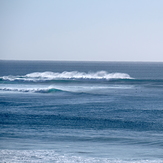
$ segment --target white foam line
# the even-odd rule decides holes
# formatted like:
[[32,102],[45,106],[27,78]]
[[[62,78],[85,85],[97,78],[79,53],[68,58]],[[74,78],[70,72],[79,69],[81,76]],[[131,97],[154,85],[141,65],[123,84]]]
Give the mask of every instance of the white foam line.
[[65,154],[63,155],[59,154],[52,150],[0,150],[0,159],[2,162],[3,163],[8,163],[12,162],[13,163],[17,163],[21,162],[21,163],[25,162],[36,163],[41,163],[45,162],[50,163],[48,162],[63,163],[77,163],[75,162],[82,163],[122,163],[163,163],[163,161],[161,160],[134,160],[130,159],[126,160],[118,159],[100,158],[87,157],[81,156],[70,156]]
[[4,76],[0,78],[4,80],[15,81],[13,80],[35,81],[54,80],[71,79],[103,79],[107,80],[114,79],[132,79],[128,74],[124,73],[109,73],[105,71],[91,72],[86,73],[84,72],[73,71],[69,72],[65,71],[61,73],[49,72],[36,72],[28,74],[27,74],[24,76]]

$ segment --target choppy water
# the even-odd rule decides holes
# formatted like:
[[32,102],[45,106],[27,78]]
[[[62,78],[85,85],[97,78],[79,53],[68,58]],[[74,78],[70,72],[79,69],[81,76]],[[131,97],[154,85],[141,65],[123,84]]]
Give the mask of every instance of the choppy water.
[[124,163],[133,162],[137,163],[144,162],[160,163],[163,162],[163,75],[163,63],[142,63],[108,62],[71,62],[25,61],[0,61],[0,157],[1,162],[93,162]]

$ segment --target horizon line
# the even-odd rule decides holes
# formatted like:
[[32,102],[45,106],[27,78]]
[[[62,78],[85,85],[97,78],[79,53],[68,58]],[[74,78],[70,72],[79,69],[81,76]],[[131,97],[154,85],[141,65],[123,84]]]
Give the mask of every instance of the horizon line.
[[35,62],[39,61],[38,62],[40,61],[51,62],[49,61],[54,62],[132,62],[137,63],[135,62],[146,63],[163,63],[163,61],[124,61],[126,60],[122,61],[115,61],[111,60],[113,61],[103,60],[98,60],[100,61],[96,60],[50,60],[46,59],[48,60],[39,59],[41,60],[37,59],[0,59],[0,61],[37,61]]

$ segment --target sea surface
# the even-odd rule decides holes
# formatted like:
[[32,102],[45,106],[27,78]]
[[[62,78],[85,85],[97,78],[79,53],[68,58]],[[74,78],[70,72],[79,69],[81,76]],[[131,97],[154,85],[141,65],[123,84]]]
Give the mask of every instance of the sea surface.
[[31,162],[41,163],[45,162],[64,163],[158,163],[163,163],[163,63],[133,62],[72,62],[38,61],[5,61],[1,60],[0,63],[0,162],[4,163]]

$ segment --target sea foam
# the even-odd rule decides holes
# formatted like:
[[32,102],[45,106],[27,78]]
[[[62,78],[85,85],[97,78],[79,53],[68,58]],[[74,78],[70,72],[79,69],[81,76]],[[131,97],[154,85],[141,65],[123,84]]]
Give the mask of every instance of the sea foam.
[[122,163],[163,163],[163,161],[161,160],[136,160],[132,159],[128,160],[117,159],[101,158],[86,157],[76,156],[63,155],[59,154],[52,150],[0,150],[1,155],[0,156],[0,160],[5,163],[9,163],[10,162],[15,163],[22,162],[41,163],[45,162],[50,163],[54,162],[59,163],[77,163],[75,162],[82,163]]
[[75,71],[67,72],[69,71],[60,72],[62,73],[56,72],[51,72],[45,71],[47,72],[35,72],[27,74],[23,76],[6,76],[0,77],[3,80],[16,81],[14,80],[29,81],[38,81],[55,80],[61,80],[74,79],[72,80],[79,79],[103,79],[107,80],[114,79],[132,79],[129,74],[123,73],[109,73],[105,71],[89,72],[88,73]]

